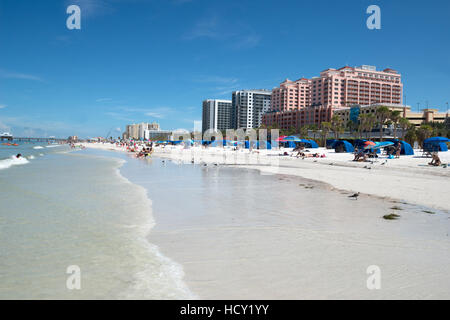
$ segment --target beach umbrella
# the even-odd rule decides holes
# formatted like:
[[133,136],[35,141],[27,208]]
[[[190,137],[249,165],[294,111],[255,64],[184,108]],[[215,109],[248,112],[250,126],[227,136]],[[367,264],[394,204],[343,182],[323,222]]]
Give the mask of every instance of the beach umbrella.
[[281,141],[288,136],[281,136],[277,139],[275,140],[277,141]]
[[284,138],[283,138],[282,142],[303,142],[306,141],[295,136],[289,136]]
[[424,140],[424,143],[441,142],[449,142],[450,140],[448,138],[444,137],[434,137]]
[[369,149],[374,149],[374,150],[389,146],[394,145],[394,143],[389,141],[384,141],[386,142],[379,142],[374,145],[376,146],[373,146]]
[[366,141],[363,143],[364,149],[370,149],[374,147],[377,144],[371,141]]

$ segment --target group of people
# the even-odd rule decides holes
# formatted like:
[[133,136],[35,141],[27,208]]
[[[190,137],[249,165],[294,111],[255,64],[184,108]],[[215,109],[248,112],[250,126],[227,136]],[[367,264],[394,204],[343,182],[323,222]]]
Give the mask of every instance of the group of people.
[[[368,158],[378,158],[377,151],[375,150],[369,151],[362,148],[355,147],[354,157],[353,161],[359,162],[363,162],[368,161]],[[393,146],[390,146],[386,147],[386,153],[388,157],[388,158],[392,158],[399,159],[401,154],[401,144],[398,140]]]
[[395,157],[396,159],[400,158],[401,152],[401,144],[398,140],[394,145],[387,148],[387,153],[388,157]]
[[153,142],[149,142],[151,143],[143,147],[136,155],[137,158],[146,158],[152,154],[153,150]]
[[325,154],[313,153],[314,154],[309,153],[305,153],[305,147],[304,143],[300,143],[296,145],[296,146],[293,150],[293,155],[295,152],[298,154],[294,155],[298,158],[301,157],[302,159],[309,158],[325,158],[326,156]]

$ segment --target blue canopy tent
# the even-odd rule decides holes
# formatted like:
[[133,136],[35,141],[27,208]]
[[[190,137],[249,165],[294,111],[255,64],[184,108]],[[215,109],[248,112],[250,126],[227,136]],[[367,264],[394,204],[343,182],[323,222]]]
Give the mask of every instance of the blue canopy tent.
[[326,141],[326,148],[329,149],[333,149],[336,142],[340,140],[333,139],[329,139],[327,140]]
[[361,148],[365,147],[364,146],[364,143],[368,141],[369,140],[361,139],[357,139],[353,141],[353,143],[354,147]]
[[287,141],[285,142],[282,141],[278,143],[283,146],[285,148],[295,148],[296,146],[295,142],[291,141]]
[[273,149],[272,148],[271,142],[267,141],[264,141],[260,142],[260,144],[259,148],[261,149],[261,145],[266,147],[264,148],[268,150],[269,150]]
[[390,141],[395,143],[400,142],[401,144],[401,155],[414,155],[414,151],[411,145],[408,143],[404,141],[397,139],[387,139],[387,141]]
[[252,148],[259,148],[259,141],[247,141],[247,140],[243,143],[245,143],[245,148],[248,149],[249,149],[251,144]]
[[305,140],[308,142],[305,142],[305,147],[308,148],[319,148],[318,144],[313,140]]
[[433,137],[425,140],[423,145],[423,149],[429,151],[439,151],[443,152],[448,151],[448,147],[446,143],[450,141],[450,139],[449,139],[445,137]]
[[347,141],[343,140],[341,141],[336,141],[334,144],[334,148],[336,153],[342,153],[347,152],[345,153],[350,153],[354,152],[354,148],[352,144]]

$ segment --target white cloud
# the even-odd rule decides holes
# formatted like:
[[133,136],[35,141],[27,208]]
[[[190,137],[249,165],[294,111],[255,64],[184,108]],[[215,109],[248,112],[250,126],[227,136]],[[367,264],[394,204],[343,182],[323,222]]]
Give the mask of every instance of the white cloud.
[[88,18],[97,16],[110,13],[114,11],[110,3],[111,1],[101,0],[66,0],[66,7],[70,5],[76,5],[80,7],[82,17],[86,17]]
[[257,46],[261,40],[261,36],[253,31],[251,27],[243,22],[235,23],[227,19],[223,19],[217,15],[209,15],[197,21],[191,29],[181,37],[185,40],[195,40],[201,38],[207,38],[224,42],[232,48],[239,49],[251,48]]
[[2,109],[6,108],[6,105],[0,105],[0,109]]
[[199,76],[194,78],[194,81],[204,83],[213,83],[230,84],[234,84],[238,82],[239,80],[236,78],[231,77],[211,76]]
[[145,115],[151,117],[158,118],[160,119],[165,117],[164,115],[159,113],[153,112],[149,112],[145,113]]
[[43,80],[39,77],[34,75],[22,73],[13,72],[9,72],[2,69],[0,69],[0,78],[13,79],[18,79],[27,80],[38,81],[42,82]]
[[219,38],[223,35],[221,35],[218,30],[219,26],[218,16],[209,16],[209,17],[199,20],[191,30],[182,37],[187,40],[192,40],[203,37],[210,38]]
[[112,101],[112,99],[110,98],[100,98],[95,100],[97,101],[95,102],[105,102]]

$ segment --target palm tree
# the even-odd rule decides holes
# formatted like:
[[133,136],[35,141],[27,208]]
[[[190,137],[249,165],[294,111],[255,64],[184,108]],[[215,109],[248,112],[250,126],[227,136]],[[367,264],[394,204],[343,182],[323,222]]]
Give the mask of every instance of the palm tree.
[[324,148],[325,146],[326,148],[326,139],[332,127],[332,126],[331,122],[322,122],[321,125],[321,134]]
[[358,128],[357,126],[358,136],[360,140],[362,137],[362,132],[365,131],[367,124],[368,119],[368,115],[366,114],[359,114],[358,120],[359,118]]
[[349,131],[350,134],[353,134],[355,130],[356,132],[358,128],[358,123],[353,122],[355,121],[349,120],[348,120],[345,126]]
[[391,112],[389,118],[392,123],[393,123],[394,127],[394,139],[398,138],[397,137],[397,126],[400,120],[401,118],[402,120],[401,112],[397,110],[395,110]]
[[383,139],[383,127],[386,121],[389,117],[391,113],[390,109],[388,107],[384,106],[381,106],[377,108],[376,112],[375,112],[378,118],[380,127],[379,131],[380,135],[380,141],[384,140]]
[[401,117],[399,120],[399,124],[401,129],[402,129],[402,140],[404,140],[406,132],[405,134],[405,132],[411,125],[410,121],[406,118]]
[[308,133],[309,126],[305,125],[303,126],[301,126],[300,129],[300,137],[304,139],[307,137]]
[[414,145],[414,141],[418,140],[417,131],[414,125],[412,125],[408,127],[408,131],[407,132],[403,134],[403,139],[407,142],[412,145]]
[[366,133],[366,139],[370,139],[370,135],[376,123],[376,116],[373,114],[366,114],[364,118],[363,129]]
[[339,139],[339,134],[343,132],[344,130],[343,121],[341,117],[337,115],[334,115],[331,120],[331,129],[334,133],[335,137],[335,139]]
[[416,135],[417,135],[417,139],[420,145],[422,146],[424,141],[425,140],[431,137],[433,133],[433,129],[430,125],[426,124],[422,124],[417,130]]

